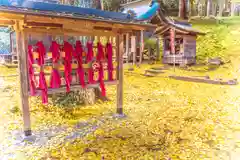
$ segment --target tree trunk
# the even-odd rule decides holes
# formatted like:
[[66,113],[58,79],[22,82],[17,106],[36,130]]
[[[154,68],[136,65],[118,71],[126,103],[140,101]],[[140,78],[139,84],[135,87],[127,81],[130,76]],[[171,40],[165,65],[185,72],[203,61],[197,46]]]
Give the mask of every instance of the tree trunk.
[[196,9],[197,16],[200,16],[200,9],[201,7],[200,0],[197,0],[196,3],[196,7],[195,5]]
[[212,15],[215,16],[216,16],[217,9],[216,11],[217,8],[217,6],[216,2],[212,2]]
[[189,17],[193,16],[198,15],[198,8],[197,10],[198,5],[196,1],[196,3],[194,3],[194,0],[189,0]]
[[229,10],[228,1],[229,0],[225,0],[224,8],[225,10]]
[[224,4],[224,0],[218,0],[219,9],[218,16],[221,17],[222,17],[223,13]]
[[186,5],[186,1],[184,0],[179,0],[179,17],[182,19],[187,19],[186,10],[187,10],[186,7],[187,9]]
[[192,14],[193,9],[192,11],[193,8],[193,5],[192,0],[188,0],[188,17],[190,18],[191,17],[193,13]]
[[235,3],[233,2],[231,2],[231,16],[234,16],[235,15],[234,10],[235,12]]
[[211,8],[212,4],[212,0],[208,0],[207,3],[207,16],[208,18],[211,14],[211,12],[212,6]]
[[101,10],[104,10],[104,4],[103,0],[100,0]]

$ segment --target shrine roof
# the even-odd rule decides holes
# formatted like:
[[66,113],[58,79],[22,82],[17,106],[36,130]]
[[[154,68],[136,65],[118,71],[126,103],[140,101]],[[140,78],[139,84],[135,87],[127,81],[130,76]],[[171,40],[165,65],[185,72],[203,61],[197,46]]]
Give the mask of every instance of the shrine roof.
[[7,0],[0,0],[0,12],[7,12],[25,14],[40,15],[44,16],[59,17],[67,18],[80,19],[86,19],[90,20],[110,22],[115,23],[132,24],[152,27],[156,26],[145,21],[139,21],[135,18],[130,16],[129,14],[118,12],[103,11],[101,10],[90,8],[84,8],[78,7],[59,4],[50,3],[42,2],[27,1],[23,2],[20,4],[14,5]]

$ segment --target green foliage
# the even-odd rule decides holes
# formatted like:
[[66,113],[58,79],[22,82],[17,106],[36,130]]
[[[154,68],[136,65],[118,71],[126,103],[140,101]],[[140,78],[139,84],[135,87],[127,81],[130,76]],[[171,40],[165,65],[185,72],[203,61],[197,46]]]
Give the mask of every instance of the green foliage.
[[225,54],[226,48],[224,45],[224,40],[225,40],[227,35],[229,32],[229,30],[227,26],[225,25],[203,25],[205,26],[200,26],[200,30],[206,32],[204,33],[208,33],[204,36],[199,36],[197,40],[197,58],[199,61],[203,61],[207,59],[208,58],[219,57],[224,58],[228,58],[223,54]]
[[153,48],[156,48],[156,39],[154,39],[148,38],[150,39],[145,39],[144,42],[145,47],[151,46],[149,47]]
[[120,0],[101,0],[103,1],[104,9],[110,11],[117,11],[120,7]]

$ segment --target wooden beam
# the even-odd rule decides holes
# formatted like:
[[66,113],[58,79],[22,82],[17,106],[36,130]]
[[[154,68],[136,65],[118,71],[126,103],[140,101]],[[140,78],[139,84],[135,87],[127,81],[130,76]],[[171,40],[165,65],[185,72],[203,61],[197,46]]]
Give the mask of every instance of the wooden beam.
[[143,55],[144,47],[144,43],[143,30],[141,30],[140,37],[140,57],[139,64],[143,63],[142,62]]
[[117,77],[118,82],[117,89],[117,113],[119,114],[123,114],[123,51],[124,53],[123,46],[124,44],[123,39],[123,35],[121,34],[117,36],[117,43],[116,43],[118,48],[117,49],[117,64],[118,62]]
[[73,26],[89,27],[88,25],[94,26],[105,27],[110,27],[119,29],[138,30],[144,30],[148,29],[151,30],[157,27],[155,26],[140,26],[136,24],[127,24],[119,22],[120,23],[115,22],[107,21],[104,22],[100,20],[81,19],[67,18],[49,17],[44,16],[27,15],[26,17],[26,21],[29,22],[36,22],[47,23],[45,22],[57,23],[57,24],[61,22],[63,24],[70,24]]
[[43,33],[53,35],[61,35],[65,34],[63,35],[74,36],[89,36],[93,35],[100,36],[109,36],[116,35],[116,33],[111,31],[107,31],[91,30],[84,30],[80,28],[78,29],[80,30],[68,29],[63,29],[59,28],[51,29],[35,28],[25,28],[24,30],[29,33]]
[[126,36],[126,50],[127,60],[127,64],[129,61],[129,33],[127,33]]
[[32,22],[26,22],[25,25],[31,27],[38,27],[53,28],[62,28],[63,26],[63,24],[58,23],[60,24],[54,23],[46,23]]
[[[62,88],[54,89],[48,89],[48,93],[49,95],[59,93],[66,93],[66,87],[60,87]],[[83,88],[82,87],[81,85],[71,85],[70,90],[73,91],[80,91],[78,90]],[[96,84],[86,84],[86,86],[84,87],[89,88],[99,88],[100,84],[98,83],[94,83]],[[107,85],[117,85],[118,83],[118,81],[104,81],[104,84]],[[36,95],[34,96],[41,96],[42,93],[41,90],[36,90]]]
[[0,19],[0,26],[4,26],[9,27],[7,26],[12,26],[16,23],[14,21],[10,20],[8,20]]
[[28,73],[27,60],[27,56],[25,40],[25,33],[19,29],[21,28],[20,24],[22,24],[18,21],[16,21],[16,25],[15,29],[16,33],[17,51],[18,59],[19,60],[18,64],[20,83],[20,90],[21,104],[23,115],[24,128],[24,132],[25,136],[29,136],[32,134],[31,131],[30,113],[29,108],[29,104],[28,97],[29,99],[28,90]]
[[0,19],[11,20],[24,20],[24,15],[22,14],[16,14],[12,13],[0,12]]
[[93,29],[97,30],[108,31],[112,31],[112,28],[110,27],[106,27],[94,26]]

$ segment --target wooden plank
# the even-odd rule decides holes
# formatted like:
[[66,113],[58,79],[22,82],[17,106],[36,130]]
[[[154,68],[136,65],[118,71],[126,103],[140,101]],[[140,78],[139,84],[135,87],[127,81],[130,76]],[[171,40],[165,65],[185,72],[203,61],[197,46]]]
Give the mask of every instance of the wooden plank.
[[117,36],[117,48],[118,46],[117,53],[117,61],[118,65],[117,74],[117,79],[119,83],[118,82],[117,89],[117,113],[119,114],[123,114],[123,54],[124,50],[123,49],[124,45],[123,36],[122,34]]
[[[66,91],[66,87],[62,87],[57,89],[53,89],[49,88],[48,91],[48,93],[49,95],[59,93],[65,93]],[[71,91],[78,91],[79,89],[83,89],[81,85],[72,85],[70,88]],[[98,83],[94,83],[96,84],[88,84],[84,87],[89,88],[99,88],[100,86],[100,84]],[[118,83],[118,81],[116,80],[114,81],[105,81],[104,84],[107,85],[117,85]],[[36,90],[36,96],[41,96],[42,93],[41,90]]]
[[16,31],[17,53],[19,62],[18,64],[20,83],[20,88],[21,104],[23,115],[24,128],[24,132],[25,136],[29,136],[32,134],[31,131],[30,113],[29,109],[28,94],[28,81],[27,76],[28,78],[27,56],[25,40],[25,35],[23,31],[20,31],[20,26],[19,21],[16,21]]

